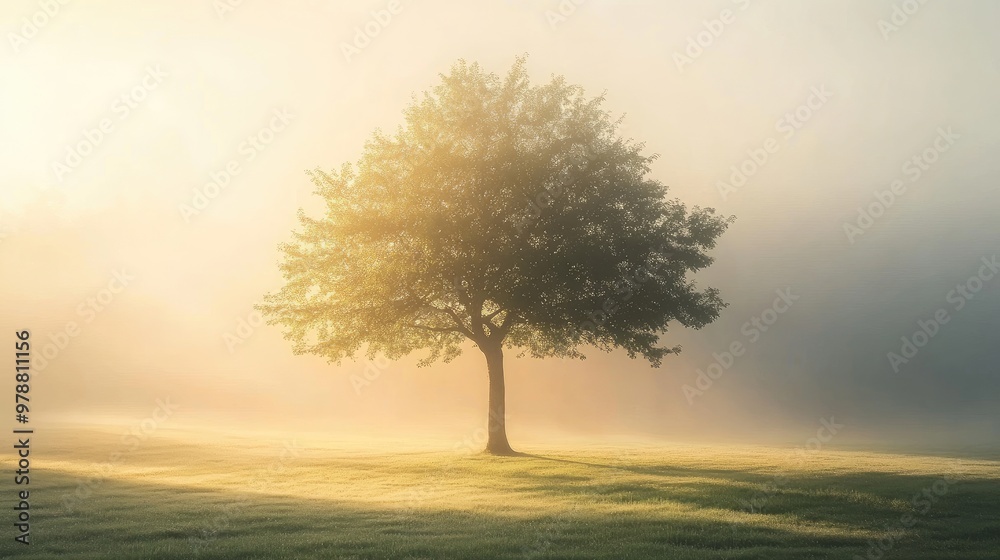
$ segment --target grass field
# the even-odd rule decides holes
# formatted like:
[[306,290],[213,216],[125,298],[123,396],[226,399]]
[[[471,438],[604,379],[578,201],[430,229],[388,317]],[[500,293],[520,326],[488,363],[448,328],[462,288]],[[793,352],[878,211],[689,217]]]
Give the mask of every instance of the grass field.
[[[420,451],[412,447],[389,452],[349,442],[298,440],[293,444],[278,437],[206,436],[193,432],[159,430],[144,441],[122,440],[120,430],[48,430],[32,439],[31,489],[31,547],[14,544],[13,476],[3,475],[4,535],[0,557],[101,559],[437,558],[674,558],[678,559],[759,558],[793,559],[826,558],[988,559],[1000,557],[1000,462],[997,458],[928,456],[836,450],[796,454],[790,449],[732,446],[524,447],[525,457],[496,458],[470,453]],[[3,471],[15,469],[9,452],[3,455]]]

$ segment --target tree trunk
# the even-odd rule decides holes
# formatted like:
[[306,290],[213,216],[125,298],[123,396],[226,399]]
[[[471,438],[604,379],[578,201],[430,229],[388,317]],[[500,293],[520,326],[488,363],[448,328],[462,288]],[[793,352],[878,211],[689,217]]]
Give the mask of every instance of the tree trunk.
[[516,454],[511,448],[507,439],[505,421],[505,394],[503,360],[502,347],[484,350],[487,362],[489,381],[489,404],[487,453],[498,455],[511,455]]

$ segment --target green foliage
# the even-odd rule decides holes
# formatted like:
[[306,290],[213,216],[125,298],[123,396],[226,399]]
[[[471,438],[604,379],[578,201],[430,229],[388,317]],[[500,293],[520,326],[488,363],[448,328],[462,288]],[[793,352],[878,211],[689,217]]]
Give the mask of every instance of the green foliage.
[[707,253],[731,221],[707,209],[688,210],[679,201],[667,199],[667,187],[648,176],[654,156],[642,155],[643,145],[617,136],[618,122],[602,109],[603,97],[587,98],[582,89],[557,76],[545,85],[531,85],[521,57],[504,79],[463,61],[405,110],[405,123],[393,136],[376,131],[356,166],[346,164],[338,171],[313,170],[308,173],[326,204],[325,215],[315,219],[300,213],[301,230],[283,246],[285,286],[261,305],[271,324],[282,324],[297,353],[314,353],[338,362],[362,350],[394,359],[419,349],[430,350],[421,364],[457,357],[466,338],[484,349],[516,348],[535,357],[583,357],[579,347],[623,348],[633,357],[640,354],[657,366],[664,355],[679,350],[658,345],[671,320],[695,329],[714,321],[724,304],[712,287],[701,291],[685,276],[712,263]]

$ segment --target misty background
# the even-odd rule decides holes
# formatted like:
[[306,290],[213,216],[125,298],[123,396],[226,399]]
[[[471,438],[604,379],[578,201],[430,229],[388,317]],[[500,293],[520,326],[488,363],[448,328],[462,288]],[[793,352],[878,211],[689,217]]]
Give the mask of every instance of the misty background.
[[[536,437],[634,437],[803,442],[830,416],[846,426],[837,441],[995,442],[1000,428],[1000,274],[958,310],[949,295],[1000,251],[1000,109],[1000,39],[995,32],[1000,6],[992,2],[791,1],[623,2],[608,0],[470,3],[423,1],[240,3],[189,0],[160,5],[113,2],[64,5],[28,38],[23,26],[41,9],[33,0],[16,0],[4,9],[0,126],[0,321],[4,332],[31,328],[37,358],[32,390],[34,420],[131,422],[167,398],[179,406],[176,423],[274,430],[292,429],[352,435],[408,434],[456,439],[485,424],[487,381],[483,357],[473,350],[452,363],[416,369],[414,359],[371,365],[365,358],[335,366],[312,356],[294,356],[276,328],[257,325],[253,304],[280,285],[277,244],[289,239],[299,207],[314,215],[323,208],[303,170],[355,161],[373,130],[395,131],[412,96],[428,89],[461,57],[502,75],[522,52],[536,83],[558,73],[595,95],[607,91],[606,109],[625,117],[621,131],[660,155],[652,174],[684,202],[737,216],[697,282],[719,288],[729,306],[715,323],[699,331],[675,329],[664,340],[684,347],[657,369],[619,353],[588,352],[587,361],[518,359],[507,362],[508,431],[513,443]],[[904,365],[895,369],[888,358],[942,307],[950,318]],[[799,298],[756,338],[743,325],[766,312],[784,288]],[[699,394],[684,393],[736,341],[746,350]],[[106,118],[113,124],[89,154],[70,168],[66,155]],[[233,159],[240,169],[197,213],[198,195]],[[773,150],[740,187],[719,187],[767,144]],[[868,222],[860,214],[897,180],[905,190]],[[64,335],[70,320],[80,327],[77,336]]]

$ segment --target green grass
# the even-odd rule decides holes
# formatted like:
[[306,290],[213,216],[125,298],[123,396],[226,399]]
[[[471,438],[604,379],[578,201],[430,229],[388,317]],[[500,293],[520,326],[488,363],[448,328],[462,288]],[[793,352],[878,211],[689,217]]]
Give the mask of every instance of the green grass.
[[[114,431],[48,429],[34,436],[31,468],[32,546],[13,543],[12,476],[3,476],[4,532],[0,557],[106,559],[437,558],[528,559],[554,558],[791,559],[866,557],[869,544],[880,539],[891,547],[882,558],[917,559],[995,559],[1000,548],[1000,462],[990,459],[823,450],[797,457],[788,449],[743,446],[537,447],[524,449],[530,456],[502,458],[447,452],[366,449],[354,443],[300,439],[298,456],[282,455],[282,440],[264,437],[209,437],[193,432],[159,430],[133,451]],[[81,486],[115,451],[125,453],[103,479]],[[926,511],[911,498],[936,484],[940,493]],[[86,486],[90,490],[68,508],[62,498]],[[13,471],[10,452],[4,454],[2,470]],[[900,526],[904,514],[914,515],[911,529]],[[754,512],[745,505],[756,497]]]

